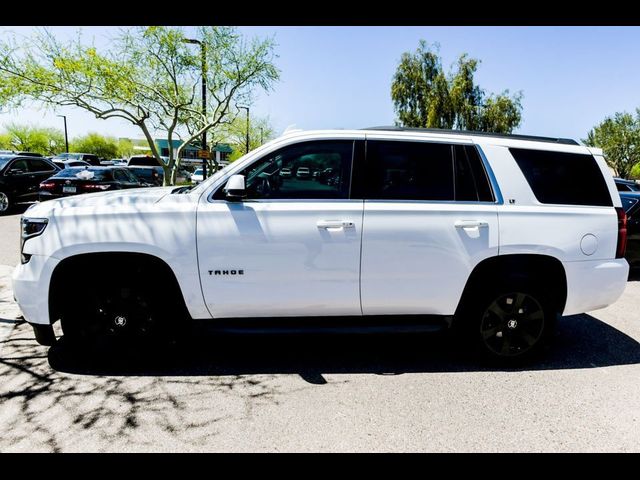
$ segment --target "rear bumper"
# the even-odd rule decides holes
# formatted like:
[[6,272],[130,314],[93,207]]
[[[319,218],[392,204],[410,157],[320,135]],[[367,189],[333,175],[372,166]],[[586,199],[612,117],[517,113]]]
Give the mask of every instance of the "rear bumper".
[[52,257],[47,257],[39,255],[32,255],[28,263],[18,265],[15,269],[12,276],[12,285],[15,299],[19,306],[26,321],[31,324],[50,325],[51,323],[49,312],[49,287],[52,274],[59,261]]
[[567,298],[563,315],[571,315],[604,308],[615,302],[623,293],[627,283],[629,271],[629,265],[625,259],[586,261],[567,262],[563,263],[567,279]]

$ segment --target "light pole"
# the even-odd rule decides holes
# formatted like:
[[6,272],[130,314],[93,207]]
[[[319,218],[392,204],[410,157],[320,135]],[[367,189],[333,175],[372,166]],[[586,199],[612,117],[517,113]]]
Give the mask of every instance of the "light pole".
[[65,141],[65,143],[66,153],[70,152],[69,151],[68,141],[67,128],[66,116],[62,115],[57,115],[57,117],[62,117],[64,120]]
[[[206,122],[206,75],[207,71],[206,58],[206,44],[203,42],[196,39],[183,39],[183,42],[187,43],[200,45],[201,49],[201,61],[202,83],[202,113],[204,121]],[[203,157],[202,161],[203,175],[203,179],[207,179],[207,159]],[[202,135],[202,150],[207,150],[207,135],[205,130]]]
[[249,110],[250,110],[248,106],[238,106],[239,109],[245,109],[247,113],[246,126],[246,153],[250,152],[249,151],[250,146],[249,127]]

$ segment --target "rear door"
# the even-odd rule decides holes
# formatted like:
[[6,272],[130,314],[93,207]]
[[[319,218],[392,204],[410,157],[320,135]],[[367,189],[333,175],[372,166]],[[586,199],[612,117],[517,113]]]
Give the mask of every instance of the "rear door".
[[496,201],[486,168],[476,148],[470,143],[415,140],[401,140],[367,136],[366,159],[361,186],[365,197],[361,269],[361,289],[362,307],[364,315],[409,314],[449,315],[454,313],[469,275],[479,262],[498,253],[498,223]]

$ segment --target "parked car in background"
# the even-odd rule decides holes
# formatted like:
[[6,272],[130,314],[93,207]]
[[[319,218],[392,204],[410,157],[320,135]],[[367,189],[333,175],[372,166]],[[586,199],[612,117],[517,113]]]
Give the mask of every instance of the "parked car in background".
[[640,184],[632,180],[627,180],[619,178],[614,178],[617,190],[620,192],[640,192]]
[[161,186],[163,182],[164,175],[162,171],[157,169],[153,167],[136,167],[126,166],[125,168],[139,179],[143,183],[147,186]]
[[57,198],[85,193],[92,193],[110,190],[117,190],[135,188],[140,188],[146,186],[126,168],[118,167],[98,167],[91,166],[80,168],[68,168],[60,171],[39,184],[39,200],[44,201]]
[[138,177],[141,181],[155,186],[159,186],[163,184],[164,174],[160,161],[153,157],[145,155],[131,156],[127,162],[127,168]]
[[197,168],[191,176],[191,183],[195,185],[198,184],[203,181],[203,168]]
[[279,175],[282,177],[287,178],[291,178],[292,176],[292,172],[290,168],[282,168],[280,171]]
[[627,215],[627,248],[625,257],[632,268],[640,268],[640,190],[636,191],[621,191],[620,195],[623,207]]
[[91,166],[90,164],[84,161],[78,160],[52,160],[52,164],[53,163],[61,169],[77,167],[80,167]]
[[76,160],[84,161],[94,166],[100,166],[100,161],[98,156],[93,154],[83,153],[61,153],[52,158],[53,161]]
[[299,167],[296,173],[296,177],[302,179],[310,178],[311,174],[310,173],[310,169],[307,167]]
[[5,156],[0,156],[0,215],[7,213],[14,204],[18,203],[34,201],[38,199],[39,183],[58,172],[61,169],[51,162],[43,158],[35,157],[28,157],[15,154]]

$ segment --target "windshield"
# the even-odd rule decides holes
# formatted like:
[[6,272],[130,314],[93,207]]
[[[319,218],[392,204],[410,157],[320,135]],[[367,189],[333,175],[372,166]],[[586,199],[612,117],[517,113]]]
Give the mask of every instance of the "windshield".
[[202,175],[203,173],[203,169],[201,168],[199,168],[195,170],[194,175]]

